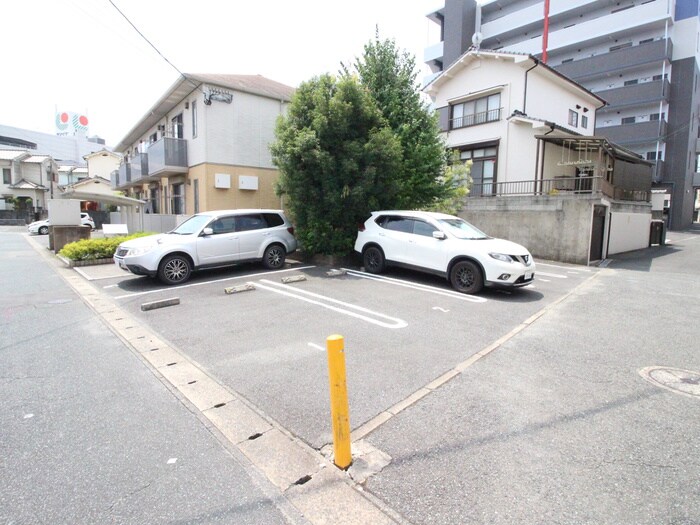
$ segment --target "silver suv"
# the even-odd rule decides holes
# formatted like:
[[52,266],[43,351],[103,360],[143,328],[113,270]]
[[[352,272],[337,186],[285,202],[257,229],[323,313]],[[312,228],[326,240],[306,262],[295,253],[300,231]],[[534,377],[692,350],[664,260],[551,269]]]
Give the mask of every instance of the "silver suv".
[[281,210],[249,210],[225,210],[204,212],[192,216],[170,232],[128,240],[119,245],[114,256],[114,261],[117,266],[138,275],[156,276],[164,283],[170,285],[183,283],[190,278],[192,271],[250,261],[261,261],[267,269],[278,269],[284,266],[286,254],[294,252],[297,246],[293,228]]

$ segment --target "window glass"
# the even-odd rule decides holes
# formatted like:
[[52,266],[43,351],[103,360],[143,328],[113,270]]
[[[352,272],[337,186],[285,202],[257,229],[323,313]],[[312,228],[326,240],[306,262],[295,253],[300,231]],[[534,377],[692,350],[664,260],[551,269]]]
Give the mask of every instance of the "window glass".
[[454,219],[441,219],[437,221],[446,228],[449,232],[459,238],[466,239],[487,239],[488,236],[469,223],[462,219],[456,218]]
[[569,125],[574,127],[578,127],[578,116],[579,116],[577,112],[572,110],[569,110],[569,116],[568,123]]
[[428,223],[420,220],[414,220],[414,226],[413,233],[418,235],[432,237],[433,232],[437,231],[435,227]]
[[402,217],[394,216],[389,216],[386,220],[381,226],[388,230],[409,233],[413,233],[413,221]]
[[169,233],[185,235],[197,233],[212,219],[208,216],[204,215],[194,215],[182,223],[176,228]]
[[214,234],[218,234],[231,233],[235,231],[236,227],[236,220],[234,216],[229,216],[225,217],[222,217],[215,220],[208,226],[212,228]]
[[264,213],[263,216],[267,224],[267,227],[273,227],[280,226],[284,224],[284,220],[282,218],[279,214],[271,213]]
[[9,168],[3,168],[3,183],[8,185],[11,184],[11,169]]
[[470,151],[464,151],[460,152],[460,159],[464,160],[468,160],[472,158],[472,152]]
[[581,127],[583,128],[587,128],[588,126],[588,117],[584,115],[584,116],[581,117]]
[[236,231],[247,231],[261,229],[266,228],[267,226],[266,222],[260,214],[250,214],[246,215],[241,215],[236,218]]
[[197,102],[195,99],[191,104],[192,112],[191,110],[192,122],[192,137],[195,138],[197,137]]

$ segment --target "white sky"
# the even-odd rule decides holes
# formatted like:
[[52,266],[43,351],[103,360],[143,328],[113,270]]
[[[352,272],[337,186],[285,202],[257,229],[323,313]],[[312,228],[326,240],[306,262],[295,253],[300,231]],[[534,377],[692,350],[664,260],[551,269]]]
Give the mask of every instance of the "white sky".
[[[379,26],[380,38],[394,38],[399,47],[413,54],[420,69],[418,81],[429,72],[422,63],[424,47],[439,42],[439,28],[424,15],[445,4],[443,0],[248,0],[112,0],[146,36],[180,71],[195,73],[257,74],[293,86],[324,72],[337,73],[341,62],[349,63],[362,54],[364,44],[374,38],[375,26]],[[107,0],[0,0],[0,47],[2,51],[0,124],[55,134],[55,110],[86,114],[89,119],[89,135],[98,135],[114,146],[126,134],[177,78],[178,74],[135,32]]]

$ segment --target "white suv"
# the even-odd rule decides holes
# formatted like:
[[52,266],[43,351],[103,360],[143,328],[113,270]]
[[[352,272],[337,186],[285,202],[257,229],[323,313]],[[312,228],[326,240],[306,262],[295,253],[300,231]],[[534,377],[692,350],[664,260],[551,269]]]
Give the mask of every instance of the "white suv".
[[179,284],[188,280],[194,270],[224,266],[247,261],[261,261],[267,269],[278,269],[284,266],[286,254],[296,251],[297,245],[292,226],[280,210],[221,210],[201,213],[194,215],[168,233],[137,238],[120,243],[115,253],[114,260],[117,266],[138,275],[156,276],[165,284]]
[[521,245],[505,240],[491,238],[461,218],[439,213],[401,210],[372,212],[371,216],[359,229],[354,249],[362,254],[365,270],[372,273],[381,273],[387,265],[403,266],[446,277],[457,291],[470,294],[478,293],[484,286],[497,286],[514,287],[525,286],[534,280],[535,264],[529,251]]

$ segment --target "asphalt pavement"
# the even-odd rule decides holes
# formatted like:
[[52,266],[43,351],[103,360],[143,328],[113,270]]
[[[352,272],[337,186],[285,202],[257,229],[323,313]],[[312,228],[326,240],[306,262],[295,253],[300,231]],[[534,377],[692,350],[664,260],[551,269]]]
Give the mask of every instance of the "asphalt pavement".
[[223,523],[268,524],[308,523],[302,516],[258,470],[202,419],[195,407],[180,396],[137,357],[63,279],[54,261],[45,259],[17,229],[5,228],[0,233],[0,442],[0,523],[7,524],[186,524]]
[[[0,522],[17,523],[277,523],[534,524],[700,524],[700,443],[700,359],[697,352],[700,285],[700,229],[669,233],[669,245],[615,256],[596,269],[539,260],[535,285],[509,294],[489,290],[475,299],[456,296],[442,280],[394,270],[379,280],[353,268],[340,277],[328,277],[329,268],[295,263],[272,276],[255,266],[197,274],[187,286],[166,288],[150,280],[118,272],[113,266],[68,270],[39,250],[46,238],[0,232],[0,277],[3,291],[0,342],[0,426],[0,474],[10,482],[0,484]],[[346,335],[354,466],[347,475],[324,463],[330,443],[323,337],[336,332]],[[142,302],[176,296],[183,301],[175,307],[141,313]],[[226,296],[222,288],[248,282],[258,287],[252,292]],[[283,286],[281,276],[304,276],[302,281]]]

